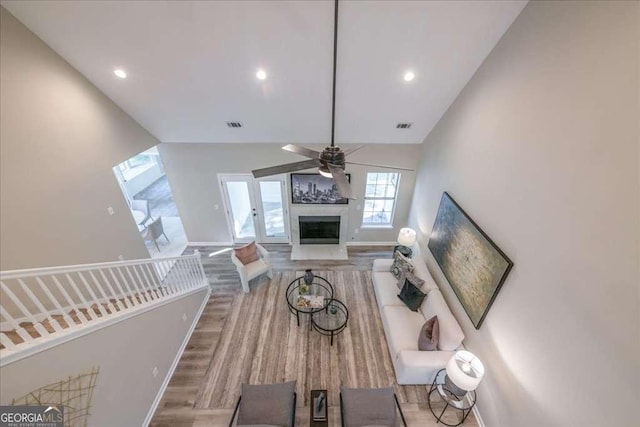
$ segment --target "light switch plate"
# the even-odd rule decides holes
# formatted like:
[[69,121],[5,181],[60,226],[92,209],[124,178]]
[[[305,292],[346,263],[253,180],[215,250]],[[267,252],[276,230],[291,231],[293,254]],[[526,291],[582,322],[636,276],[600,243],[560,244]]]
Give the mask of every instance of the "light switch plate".
[[109,214],[110,215],[114,215],[114,210],[110,205],[107,209],[107,211]]
[[157,376],[159,372],[157,367],[154,367],[152,371],[152,373],[153,377],[157,377]]

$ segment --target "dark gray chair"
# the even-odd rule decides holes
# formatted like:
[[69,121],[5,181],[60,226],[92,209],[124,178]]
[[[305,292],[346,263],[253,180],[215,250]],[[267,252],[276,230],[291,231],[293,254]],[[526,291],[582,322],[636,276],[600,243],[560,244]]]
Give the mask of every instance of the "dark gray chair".
[[347,388],[341,387],[340,400],[341,421],[342,427],[352,427],[379,426],[392,427],[396,426],[397,418],[396,407],[400,414],[402,425],[406,427],[406,422],[393,388],[378,388],[374,389],[352,388]]
[[136,210],[145,213],[145,217],[138,225],[144,226],[149,220],[153,220],[150,210],[148,200],[141,199],[143,200],[132,200],[130,206],[132,210]]
[[144,231],[143,238],[148,241],[151,240],[153,241],[158,251],[161,251],[157,243],[157,239],[161,236],[164,236],[168,243],[170,242],[163,229],[162,219],[163,218],[159,217],[150,224]]
[[242,384],[241,389],[241,393],[228,427],[232,426],[237,414],[237,426],[272,426],[293,427],[295,422],[296,396],[295,390],[296,380],[284,383],[276,384],[256,385]]

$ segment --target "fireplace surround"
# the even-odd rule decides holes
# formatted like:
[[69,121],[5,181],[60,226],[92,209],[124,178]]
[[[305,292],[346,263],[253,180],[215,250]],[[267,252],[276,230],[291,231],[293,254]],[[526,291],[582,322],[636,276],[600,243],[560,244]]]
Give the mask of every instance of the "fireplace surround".
[[336,245],[340,243],[340,216],[317,216],[298,216],[300,235],[299,240],[300,244],[334,244]]

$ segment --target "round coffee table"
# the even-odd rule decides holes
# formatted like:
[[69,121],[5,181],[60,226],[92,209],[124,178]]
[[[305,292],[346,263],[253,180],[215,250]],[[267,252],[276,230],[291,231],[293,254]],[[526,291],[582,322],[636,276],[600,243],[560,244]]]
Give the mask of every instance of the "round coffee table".
[[328,301],[326,309],[315,312],[311,315],[311,322],[314,329],[322,335],[330,336],[330,344],[332,347],[334,335],[341,333],[346,328],[349,316],[347,308],[343,302],[333,298]]
[[315,276],[311,285],[308,285],[308,293],[300,293],[301,287],[306,286],[303,275],[293,280],[288,286],[286,290],[286,297],[289,310],[296,315],[297,325],[300,326],[300,313],[311,315],[314,313],[322,311],[326,309],[329,302],[333,297],[334,291],[333,286],[325,279],[319,276]]

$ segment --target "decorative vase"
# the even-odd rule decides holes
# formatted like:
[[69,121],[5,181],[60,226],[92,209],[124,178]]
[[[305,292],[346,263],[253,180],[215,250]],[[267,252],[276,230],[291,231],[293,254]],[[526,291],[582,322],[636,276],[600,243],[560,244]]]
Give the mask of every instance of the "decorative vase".
[[334,315],[336,314],[338,310],[334,303],[331,303],[329,307],[329,312],[330,314]]
[[313,272],[312,274],[312,269],[306,269],[303,277],[304,281],[307,286],[311,286],[313,282],[314,276]]

